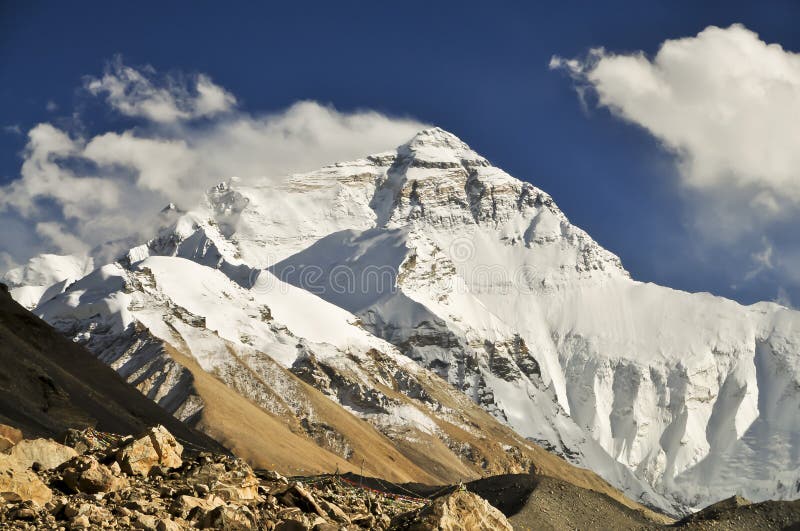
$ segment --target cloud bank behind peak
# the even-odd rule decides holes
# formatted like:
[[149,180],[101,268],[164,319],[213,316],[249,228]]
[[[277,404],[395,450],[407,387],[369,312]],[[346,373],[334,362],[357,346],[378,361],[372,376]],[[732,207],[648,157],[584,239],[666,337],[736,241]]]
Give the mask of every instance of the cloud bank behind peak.
[[[7,268],[41,252],[84,253],[109,241],[147,237],[157,212],[168,203],[191,207],[207,188],[232,176],[277,178],[292,173],[314,170],[322,165],[394,148],[428,125],[413,119],[392,117],[370,110],[344,112],[315,101],[300,101],[281,111],[268,114],[253,114],[240,109],[236,97],[204,75],[161,75],[150,67],[133,68],[115,57],[101,77],[85,77],[84,88],[88,97],[99,99],[107,108],[136,122],[130,128],[106,131],[87,138],[73,130],[44,122],[29,129],[19,177],[0,189],[0,223],[15,230],[0,231],[0,249],[4,249],[3,260]],[[105,252],[117,252],[104,246]]]

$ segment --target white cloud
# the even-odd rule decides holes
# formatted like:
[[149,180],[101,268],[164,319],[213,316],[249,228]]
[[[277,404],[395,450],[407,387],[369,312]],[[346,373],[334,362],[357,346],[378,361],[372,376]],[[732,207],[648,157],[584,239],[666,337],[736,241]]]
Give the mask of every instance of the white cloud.
[[763,248],[759,251],[751,253],[751,259],[754,264],[754,268],[749,271],[745,274],[745,280],[750,280],[754,278],[763,271],[774,269],[773,257],[774,249],[772,244],[765,236],[762,239]]
[[[134,129],[103,132],[87,139],[46,122],[30,129],[19,178],[0,188],[0,223],[15,227],[15,231],[0,231],[0,249],[7,249],[15,262],[23,262],[37,252],[80,252],[102,248],[105,257],[119,250],[105,243],[120,239],[140,240],[150,236],[157,212],[171,201],[185,208],[194,206],[205,189],[232,176],[278,178],[290,173],[314,170],[322,165],[389,149],[406,141],[426,125],[414,120],[394,118],[372,111],[343,112],[312,101],[299,102],[280,112],[266,115],[253,115],[231,108],[235,98],[203,75],[193,76],[191,88],[177,82],[178,77],[159,77],[152,69],[135,70],[115,60],[101,80],[89,80],[90,93],[104,97],[109,105],[120,112],[144,120]],[[188,119],[201,116],[209,117],[201,123]]]
[[45,107],[48,112],[54,112],[59,109],[58,108],[58,104],[54,101],[52,100],[48,100]]
[[65,231],[62,224],[55,222],[38,222],[35,228],[37,234],[45,239],[49,243],[51,248],[55,249],[60,254],[76,254],[80,255],[88,252],[89,248],[87,244],[77,237]]
[[608,107],[615,115],[645,128],[678,157],[685,184],[693,188],[718,191],[732,190],[746,191],[752,199],[751,207],[775,214],[786,208],[800,205],[800,87],[800,55],[760,40],[757,34],[740,25],[727,28],[709,27],[693,37],[665,41],[651,60],[642,53],[616,54],[600,49],[592,50],[585,60],[565,60],[555,56],[551,61],[551,68],[562,68],[571,73],[581,87],[589,86],[596,92],[599,105]]
[[7,133],[17,135],[21,135],[22,131],[19,125],[15,124],[10,124],[12,125],[7,125],[3,126],[3,131]]
[[618,54],[601,48],[593,49],[582,59],[551,58],[550,68],[567,71],[574,81],[582,103],[587,94],[594,97],[598,106],[606,108],[615,116],[641,127],[660,141],[675,158],[682,187],[692,219],[690,224],[708,248],[726,246],[731,253],[738,247],[742,261],[750,255],[754,262],[737,264],[741,269],[756,267],[744,273],[749,281],[767,268],[779,275],[788,275],[786,255],[792,250],[790,246],[763,247],[788,224],[800,217],[800,55],[761,40],[757,34],[736,23],[728,28],[709,27],[692,37],[666,40],[652,58],[641,52]]
[[81,142],[73,139],[65,132],[49,124],[39,124],[29,131],[20,178],[1,188],[0,199],[0,211],[12,208],[25,218],[34,219],[52,209],[51,204],[43,205],[41,201],[46,200],[57,205],[65,218],[87,219],[99,211],[117,208],[119,187],[112,180],[99,177],[77,175],[65,162],[80,155],[82,149]]
[[793,305],[792,301],[786,289],[779,286],[777,294],[773,302],[792,309],[797,309]]
[[11,255],[11,254],[5,251],[0,251],[0,271],[6,272],[19,266],[18,265]]
[[128,116],[145,118],[154,122],[167,123],[210,116],[231,111],[236,106],[236,98],[222,88],[212,82],[210,78],[202,74],[188,77],[165,76],[162,80],[155,79],[152,68],[146,68],[142,71],[123,65],[121,58],[117,58],[107,65],[105,73],[101,78],[87,77],[85,81],[85,88],[94,95],[104,95],[108,104],[117,111]]
[[82,152],[82,156],[104,167],[118,166],[128,168],[132,171],[138,188],[164,193],[167,197],[175,197],[192,184],[194,166],[197,162],[198,154],[194,153],[183,139],[148,138],[134,135],[131,131],[126,131],[121,134],[110,132],[95,137],[89,141]]

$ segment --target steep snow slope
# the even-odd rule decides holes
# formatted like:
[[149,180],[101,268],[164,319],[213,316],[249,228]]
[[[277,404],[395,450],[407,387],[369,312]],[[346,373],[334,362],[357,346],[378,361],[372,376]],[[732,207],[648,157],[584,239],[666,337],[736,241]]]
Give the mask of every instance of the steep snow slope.
[[69,284],[91,272],[94,267],[93,261],[90,257],[82,256],[44,254],[32,258],[27,265],[7,271],[0,279],[4,283],[8,286],[14,299],[23,306],[30,309],[64,291]]
[[[436,128],[424,131],[396,150],[290,177],[280,183],[228,181],[210,190],[204,203],[191,212],[167,211],[165,226],[153,240],[130,251],[119,263],[97,271],[37,310],[120,369],[133,362],[112,352],[146,352],[129,336],[138,325],[159,340],[178,345],[249,398],[252,375],[283,393],[279,366],[304,379],[396,441],[431,435],[443,412],[420,409],[411,386],[401,386],[399,402],[386,406],[378,373],[364,368],[367,351],[380,351],[395,372],[418,379],[409,359],[440,376],[517,433],[596,471],[634,497],[668,509],[670,499],[694,506],[737,494],[753,499],[796,497],[800,470],[800,314],[768,303],[747,307],[705,294],[690,294],[632,280],[617,258],[572,224],[546,193],[501,171],[451,134]],[[184,396],[173,409],[188,419],[197,409],[185,395],[163,391],[165,396]],[[242,379],[231,366],[242,367],[251,377]],[[347,393],[335,381],[347,373]],[[99,292],[88,278],[101,275]],[[407,425],[414,435],[396,436]],[[263,399],[264,408],[280,401]]]

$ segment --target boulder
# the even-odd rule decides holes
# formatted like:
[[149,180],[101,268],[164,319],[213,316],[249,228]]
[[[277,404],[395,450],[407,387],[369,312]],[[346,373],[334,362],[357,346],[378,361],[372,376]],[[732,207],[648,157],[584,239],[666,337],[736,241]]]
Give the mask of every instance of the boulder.
[[246,507],[239,507],[231,505],[222,505],[206,513],[203,518],[199,523],[198,527],[206,529],[221,529],[233,531],[242,531],[249,530],[254,528],[254,520],[252,512]]
[[157,426],[149,429],[142,437],[134,440],[119,450],[117,454],[117,461],[123,471],[131,475],[147,476],[153,467],[160,466],[171,469],[180,467],[182,463],[181,457],[183,450],[182,445],[162,426]]
[[12,440],[0,435],[0,452],[4,451],[10,448],[15,444]]
[[158,521],[157,527],[157,531],[181,531],[182,528],[180,524],[172,520],[168,519],[162,519]]
[[7,502],[31,501],[42,507],[52,499],[52,492],[38,477],[31,469],[20,466],[15,460],[5,455],[0,457],[0,500]]
[[392,528],[406,529],[410,531],[468,531],[482,529],[488,529],[502,531],[512,531],[512,527],[504,515],[485,500],[474,493],[464,490],[458,490],[434,500],[431,504],[417,510],[398,516],[392,523]]
[[301,519],[295,519],[292,518],[281,521],[274,527],[275,531],[307,531],[311,530],[311,526],[306,522]]
[[356,526],[369,529],[373,529],[376,521],[375,516],[371,514],[356,514],[351,519],[352,524]]
[[303,512],[310,513],[315,513],[320,516],[327,516],[327,512],[319,505],[315,499],[304,487],[297,483],[292,483],[279,498],[283,502],[287,505],[300,508]]
[[4,424],[0,424],[0,451],[4,451],[20,442],[23,438],[22,432],[18,429]]
[[78,456],[63,464],[59,469],[65,483],[72,491],[91,494],[112,492],[128,486],[127,480],[121,477],[116,477],[110,469],[90,456]]
[[214,495],[209,495],[205,498],[201,498],[187,495],[181,495],[176,498],[170,508],[170,513],[175,516],[185,518],[191,515],[195,517],[204,515],[206,513],[226,503],[223,499]]
[[135,529],[142,529],[148,531],[157,531],[158,529],[159,519],[155,516],[147,514],[142,514],[140,513],[135,515],[135,518],[132,523]]
[[263,501],[258,492],[259,482],[252,469],[243,461],[237,459],[222,463],[206,463],[193,473],[190,482],[198,493],[204,494],[210,492],[229,502],[241,504],[245,504],[256,501]]
[[85,515],[80,515],[71,519],[69,529],[72,530],[81,530],[90,528],[91,524],[88,517]]
[[63,508],[63,512],[65,517],[70,518],[87,513],[90,509],[90,505],[86,503],[71,502],[66,504]]
[[99,525],[112,520],[113,516],[109,510],[101,506],[89,504],[82,504],[80,514],[86,516],[92,524]]
[[33,508],[23,506],[16,510],[13,514],[14,518],[18,520],[35,520],[37,513]]
[[271,470],[267,470],[262,472],[261,473],[263,478],[271,481],[280,482],[288,485],[288,480],[282,475],[279,472]]
[[342,524],[350,524],[350,520],[346,513],[337,505],[321,498],[318,503],[321,508],[327,513],[327,516],[333,520]]
[[32,467],[34,463],[38,463],[41,468],[45,470],[53,469],[77,455],[74,449],[51,440],[47,439],[34,439],[32,440],[23,440],[14,445],[11,449],[9,453],[12,459],[18,463],[22,468],[27,468]]

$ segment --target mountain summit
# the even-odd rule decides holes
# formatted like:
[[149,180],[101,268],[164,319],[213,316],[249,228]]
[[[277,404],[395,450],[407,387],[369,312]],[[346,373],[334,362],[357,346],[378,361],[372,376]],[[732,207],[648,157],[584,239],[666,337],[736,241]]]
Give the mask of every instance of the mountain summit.
[[422,130],[407,143],[399,147],[397,151],[401,157],[409,157],[420,163],[436,163],[456,165],[461,164],[468,164],[488,166],[488,161],[469,148],[469,146],[456,136],[438,127]]
[[[443,478],[525,468],[537,454],[528,440],[594,471],[635,499],[672,513],[739,494],[754,500],[796,497],[800,470],[800,313],[767,302],[747,307],[709,294],[691,294],[632,280],[617,257],[569,221],[548,194],[490,164],[454,135],[432,127],[395,150],[280,179],[225,182],[207,192],[204,203],[185,213],[176,211],[153,239],[80,279],[35,312],[79,342],[181,418],[211,429],[216,404],[212,392],[182,385],[184,371],[215,375],[233,399],[243,397],[275,417],[289,420],[290,432],[312,438],[329,452],[319,466],[383,451],[396,459],[395,479]],[[326,407],[328,398],[368,423],[354,425]],[[242,436],[252,415],[222,437]],[[420,455],[419,441],[431,449]]]

